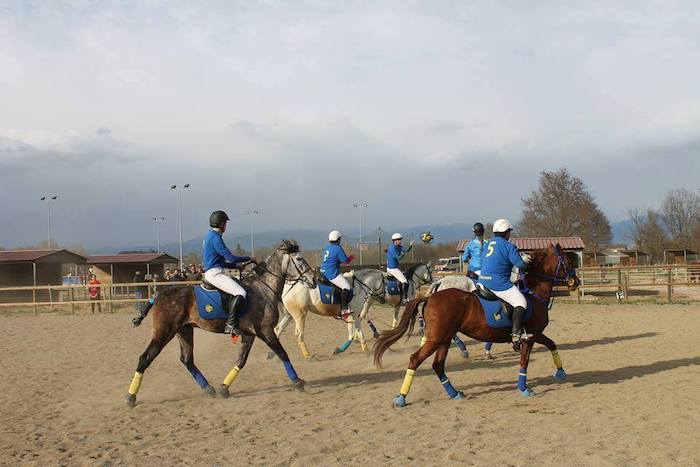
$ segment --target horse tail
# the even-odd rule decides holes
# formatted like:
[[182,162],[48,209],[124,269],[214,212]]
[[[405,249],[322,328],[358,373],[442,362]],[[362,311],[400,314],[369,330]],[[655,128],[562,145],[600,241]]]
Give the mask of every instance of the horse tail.
[[144,308],[140,313],[138,317],[132,319],[133,328],[134,327],[138,327],[147,316],[151,309],[155,303],[155,297],[150,299],[149,300]]
[[417,318],[419,305],[428,301],[428,296],[423,298],[413,299],[407,304],[401,319],[396,328],[387,331],[383,331],[375,343],[374,348],[374,365],[381,368],[381,359],[384,353],[406,333],[410,334],[414,329]]

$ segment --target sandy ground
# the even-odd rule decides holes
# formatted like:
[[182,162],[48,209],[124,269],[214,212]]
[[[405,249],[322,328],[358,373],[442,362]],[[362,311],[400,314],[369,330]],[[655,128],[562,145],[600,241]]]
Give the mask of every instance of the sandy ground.
[[[699,465],[700,428],[700,305],[560,305],[553,310],[548,334],[558,342],[569,382],[555,383],[551,358],[543,348],[533,354],[529,375],[536,397],[524,400],[515,390],[518,358],[503,345],[495,347],[495,360],[484,360],[480,344],[469,342],[472,357],[466,362],[453,348],[448,358],[448,374],[455,386],[472,397],[467,401],[449,401],[428,363],[417,373],[407,408],[395,409],[389,406],[401,383],[409,354],[416,349],[417,337],[399,344],[385,357],[385,370],[375,370],[356,344],[341,356],[330,356],[331,350],[344,339],[345,327],[331,319],[309,317],[306,338],[315,358],[303,361],[289,329],[283,339],[300,376],[308,381],[305,393],[293,391],[278,360],[266,360],[267,348],[258,341],[228,400],[206,398],[180,363],[177,341],[171,343],[146,373],[136,409],[128,409],[123,402],[138,357],[149,339],[150,319],[139,329],[131,329],[128,314],[17,316],[0,318],[4,338],[0,343],[0,463],[8,465],[217,464],[314,465],[381,464],[404,465],[484,464],[515,465]],[[230,369],[237,351],[228,338],[196,331],[195,356],[200,368],[216,386]],[[386,325],[390,318],[388,308],[372,312],[378,324]]]

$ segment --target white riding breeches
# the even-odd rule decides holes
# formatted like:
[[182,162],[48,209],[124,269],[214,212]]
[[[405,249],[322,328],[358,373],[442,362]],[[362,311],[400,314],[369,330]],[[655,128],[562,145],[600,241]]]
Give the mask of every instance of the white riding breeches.
[[351,290],[351,287],[347,279],[341,274],[340,274],[330,281],[332,283],[336,286],[341,289],[347,290]]
[[397,280],[403,284],[407,284],[408,282],[405,276],[401,270],[397,268],[387,268],[387,273],[391,275],[397,279]]
[[219,289],[234,296],[241,296],[245,298],[247,294],[243,287],[231,277],[225,274],[225,268],[211,268],[204,273],[204,279]]
[[512,287],[508,289],[503,291],[499,291],[491,290],[496,296],[514,307],[520,307],[527,308],[527,302],[524,296],[520,290],[516,286],[512,286]]

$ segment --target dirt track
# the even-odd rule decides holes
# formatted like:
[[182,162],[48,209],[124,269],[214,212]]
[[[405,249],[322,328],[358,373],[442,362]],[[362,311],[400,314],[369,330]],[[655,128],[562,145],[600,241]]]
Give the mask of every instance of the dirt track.
[[[519,464],[621,465],[700,464],[697,442],[700,425],[700,305],[558,305],[553,311],[548,335],[557,341],[570,381],[555,384],[550,354],[538,346],[528,373],[537,396],[527,400],[516,394],[517,356],[503,346],[495,346],[495,361],[483,360],[480,344],[469,342],[472,358],[465,362],[454,348],[449,354],[447,371],[454,385],[472,397],[465,401],[449,401],[427,362],[417,375],[406,409],[394,409],[389,406],[401,383],[409,354],[416,349],[417,337],[399,344],[385,358],[383,371],[374,369],[356,344],[340,357],[329,353],[345,337],[345,328],[335,320],[310,317],[307,323],[307,341],[316,358],[304,362],[289,330],[282,339],[300,376],[308,381],[305,394],[292,391],[279,360],[266,361],[267,348],[257,341],[248,363],[231,389],[232,397],[227,400],[205,398],[179,360],[177,341],[168,346],[145,375],[137,407],[129,410],[123,402],[137,359],[149,339],[150,319],[139,329],[130,328],[129,315],[17,316],[0,318],[3,331],[0,391],[0,461],[4,464],[212,464],[321,465],[372,464]],[[235,349],[227,338],[197,331],[195,337],[195,356],[198,366],[216,387],[233,364]],[[387,326],[389,310],[374,310],[377,323]]]

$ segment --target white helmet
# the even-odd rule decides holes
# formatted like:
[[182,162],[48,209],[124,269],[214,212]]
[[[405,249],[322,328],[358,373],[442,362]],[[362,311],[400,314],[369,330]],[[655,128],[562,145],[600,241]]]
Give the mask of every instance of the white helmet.
[[341,232],[337,230],[334,230],[329,233],[328,237],[331,242],[337,241],[342,237],[342,233]]
[[511,223],[506,219],[499,219],[494,222],[493,229],[493,233],[504,233],[512,229]]
[[403,238],[401,234],[399,233],[394,233],[391,238],[393,242],[395,240],[401,239]]

